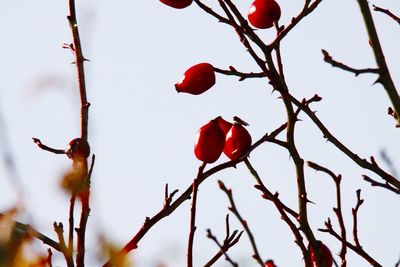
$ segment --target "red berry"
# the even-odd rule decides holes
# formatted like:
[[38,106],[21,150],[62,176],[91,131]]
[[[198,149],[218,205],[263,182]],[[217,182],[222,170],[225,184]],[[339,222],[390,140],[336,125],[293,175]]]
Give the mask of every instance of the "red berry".
[[75,159],[86,159],[90,154],[90,147],[87,141],[84,140],[80,138],[76,138],[72,140],[71,140],[65,151],[68,157],[74,160]]
[[226,156],[232,160],[235,160],[242,156],[251,146],[252,142],[252,138],[248,132],[244,127],[244,126],[238,123],[235,123],[231,128],[227,134],[226,137],[225,142],[224,151],[223,151]]
[[[325,267],[332,267],[333,265],[333,258],[331,253],[328,247],[321,242],[319,240],[319,246],[322,253],[322,257],[325,265]],[[318,267],[317,262],[316,256],[311,246],[309,246],[310,253],[310,257],[311,261],[313,267]]]
[[161,0],[159,1],[171,7],[178,9],[182,9],[187,7],[192,4],[193,0]]
[[250,7],[248,13],[248,19],[251,24],[255,27],[260,29],[264,29],[272,27],[275,20],[279,20],[281,15],[281,10],[279,5],[276,1],[272,0],[255,0]]
[[198,95],[206,91],[212,87],[215,83],[216,77],[215,79],[215,74],[214,69],[212,65],[208,63],[200,63],[187,69],[180,81],[174,85],[178,92],[190,93],[188,94]]
[[274,261],[272,260],[268,260],[264,263],[264,267],[277,267],[274,263]]
[[194,151],[196,157],[200,160],[207,163],[213,163],[218,159],[222,152],[224,147],[225,141],[225,136],[216,118],[205,125],[200,128],[197,134],[195,142]]
[[231,128],[233,124],[229,122],[228,122],[225,120],[220,116],[216,118],[218,122],[220,127],[224,133],[225,137]]

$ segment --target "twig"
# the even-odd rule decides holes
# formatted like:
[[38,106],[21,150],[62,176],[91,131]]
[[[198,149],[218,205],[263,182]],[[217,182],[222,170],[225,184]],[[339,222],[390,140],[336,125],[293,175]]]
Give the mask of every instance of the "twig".
[[356,192],[357,196],[357,202],[355,208],[352,209],[353,221],[353,235],[354,241],[357,247],[361,247],[358,236],[358,211],[364,201],[365,200],[361,199],[361,191],[359,188]]
[[248,237],[253,250],[253,257],[258,263],[261,267],[265,266],[264,265],[263,261],[259,253],[255,240],[254,236],[247,222],[241,215],[236,206],[233,196],[232,190],[227,188],[223,182],[219,180],[218,182],[219,186],[220,189],[227,195],[230,205],[229,209],[236,217],[239,221],[243,227]]
[[214,71],[225,75],[236,76],[240,77],[239,78],[239,81],[242,81],[249,78],[261,78],[266,77],[265,73],[261,72],[262,73],[252,73],[254,72],[246,73],[238,71],[232,66],[230,66],[228,70],[221,69],[214,67]]
[[195,1],[197,5],[207,13],[211,15],[216,18],[219,22],[224,23],[230,25],[231,25],[230,21],[226,18],[222,16],[216,12],[214,11],[208,6],[203,3],[199,0],[194,0],[194,3]]
[[74,263],[73,260],[72,255],[68,249],[66,245],[63,233],[63,225],[61,222],[59,223],[54,222],[53,226],[56,233],[58,237],[60,247],[66,261],[68,267],[74,267]]
[[45,145],[41,142],[38,138],[32,137],[33,142],[40,148],[43,150],[56,154],[66,154],[66,151],[63,149],[55,149]]
[[336,195],[337,207],[333,209],[337,217],[340,226],[341,232],[341,237],[342,243],[341,250],[339,254],[339,255],[341,259],[341,265],[342,267],[346,267],[347,265],[346,255],[347,251],[347,247],[346,245],[347,241],[346,232],[346,228],[344,222],[342,209],[341,190],[341,186],[340,188],[342,176],[340,175],[336,175],[330,170],[313,162],[309,161],[308,160],[307,165],[310,167],[318,171],[321,171],[329,175],[333,180],[335,184],[336,188]]
[[88,136],[88,110],[90,105],[87,100],[85,79],[84,62],[86,60],[83,55],[81,44],[76,14],[75,4],[75,0],[69,0],[69,14],[67,17],[68,21],[69,21],[72,34],[73,42],[73,49],[75,56],[75,63],[77,71],[78,83],[80,97],[81,109],[81,138],[86,141]]
[[382,84],[386,91],[392,103],[394,109],[397,114],[400,114],[400,97],[393,81],[387,65],[377,32],[375,26],[370,9],[369,5],[367,0],[357,0],[366,26],[369,38],[375,57],[376,62],[379,68],[379,77],[377,81]]
[[355,76],[357,76],[361,74],[368,73],[379,74],[379,69],[375,68],[371,68],[357,69],[351,67],[333,59],[329,53],[325,50],[323,49],[321,50],[324,56],[324,61],[330,64],[334,67],[336,67],[341,69],[355,74]]
[[323,0],[316,0],[311,4],[310,5],[311,0],[306,0],[302,10],[297,16],[292,18],[291,23],[283,28],[284,29],[280,31],[278,35],[268,46],[271,49],[275,48],[283,39],[298,23],[315,10],[322,1]]
[[400,17],[397,16],[389,10],[387,9],[385,9],[381,7],[379,7],[375,5],[373,5],[374,11],[376,11],[384,13],[390,17],[394,20],[399,24],[400,24]]
[[73,251],[74,230],[74,211],[76,196],[74,192],[73,192],[71,196],[70,202],[69,217],[69,230],[68,245],[68,249],[71,255],[72,255]]
[[366,175],[362,175],[364,181],[368,182],[372,185],[371,186],[377,187],[381,187],[389,190],[397,194],[400,194],[400,190],[392,186],[387,182],[383,183],[377,181]]
[[361,198],[360,193],[361,195],[361,190],[356,190],[357,196],[357,202],[355,208],[352,209],[353,221],[353,236],[355,244],[353,244],[343,239],[333,228],[330,219],[325,223],[325,229],[318,229],[319,231],[328,233],[334,237],[341,242],[346,244],[346,246],[352,250],[371,264],[372,266],[377,267],[381,267],[383,266],[379,263],[364,250],[359,241],[358,234],[358,226],[357,215],[358,211],[364,200],[362,199]]
[[308,116],[320,130],[323,134],[324,138],[325,138],[333,144],[341,151],[356,163],[356,164],[365,169],[367,169],[375,173],[381,177],[381,178],[400,190],[400,181],[390,174],[385,171],[381,168],[379,166],[373,157],[370,157],[371,162],[369,162],[365,159],[360,158],[358,155],[353,152],[341,142],[332,134],[330,132],[316,115],[314,111],[313,111],[306,105],[300,102],[295,98],[289,94],[291,101],[299,108],[308,115]]
[[259,190],[263,192],[263,198],[267,199],[272,201],[280,214],[283,221],[288,225],[295,237],[295,241],[301,250],[304,258],[308,258],[308,251],[303,241],[303,238],[298,228],[294,222],[289,218],[288,213],[292,216],[297,220],[298,220],[299,215],[294,211],[282,203],[278,198],[279,194],[278,193],[272,194],[264,185],[260,177],[248,159],[245,160],[246,165],[250,172],[256,180],[258,184],[254,187]]
[[242,235],[243,231],[241,231],[238,235],[238,231],[236,229],[231,235],[230,232],[229,219],[229,215],[227,215],[226,218],[226,236],[221,246],[218,240],[212,233],[210,229],[207,229],[207,237],[214,241],[218,246],[221,249],[203,266],[205,267],[209,267],[213,265],[222,255],[225,255],[226,260],[232,264],[234,266],[238,266],[237,263],[233,262],[232,260],[227,253],[230,248],[237,244],[240,239]]
[[81,205],[81,213],[79,225],[79,228],[74,228],[77,233],[77,252],[76,263],[77,267],[84,267],[85,247],[85,240],[86,228],[88,219],[90,212],[89,200],[90,196],[90,186],[91,178],[95,161],[95,156],[93,153],[92,157],[91,164],[89,171],[87,175],[84,179],[84,185],[81,192],[78,195],[80,199]]
[[[41,241],[45,244],[56,250],[61,252],[62,251],[59,243],[50,238],[31,227],[29,224],[24,224],[20,222],[16,221],[13,221],[15,227],[20,231],[26,233],[30,236],[34,237]],[[5,215],[2,213],[0,213],[0,221]]]
[[46,261],[49,267],[50,267],[54,266],[52,264],[52,256],[53,254],[50,248],[48,250],[48,254],[47,259]]
[[194,179],[192,187],[193,187],[192,196],[192,203],[190,217],[190,228],[188,242],[187,266],[188,267],[192,267],[193,265],[193,247],[194,237],[196,229],[195,223],[196,221],[196,211],[197,197],[198,187],[200,183],[201,177],[203,173],[206,164],[204,161],[200,167],[199,166],[197,177]]

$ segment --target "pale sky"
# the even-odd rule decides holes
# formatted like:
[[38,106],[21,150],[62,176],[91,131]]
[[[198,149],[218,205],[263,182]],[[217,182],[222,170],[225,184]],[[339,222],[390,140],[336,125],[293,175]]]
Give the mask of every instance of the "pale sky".
[[[250,123],[248,129],[255,141],[285,122],[285,111],[281,101],[264,79],[238,81],[237,77],[217,75],[217,84],[200,96],[178,94],[173,87],[188,67],[201,62],[208,62],[217,67],[227,69],[230,65],[243,72],[259,71],[231,28],[218,22],[193,3],[190,7],[180,10],[169,8],[158,1],[140,0],[91,1],[78,1],[77,10],[84,54],[91,61],[86,63],[88,97],[90,104],[89,141],[96,158],[92,181],[91,215],[88,226],[87,266],[96,266],[97,236],[101,234],[121,247],[138,231],[146,216],[153,216],[163,205],[164,183],[183,192],[190,185],[201,163],[193,155],[193,145],[197,129],[219,114],[228,119],[236,115]],[[23,211],[18,219],[53,237],[52,225],[55,220],[67,222],[69,198],[58,186],[59,180],[70,164],[69,158],[44,152],[33,144],[31,137],[37,137],[49,146],[64,148],[70,140],[79,135],[79,103],[72,54],[60,46],[71,41],[67,17],[67,1],[41,0],[2,0],[0,4],[1,16],[0,107],[23,192]],[[324,63],[320,49],[326,49],[335,58],[357,68],[376,67],[356,0],[324,0],[316,11],[299,24],[282,43],[282,54],[287,82],[292,93],[299,99],[319,94],[324,100],[311,106],[331,132],[361,157],[376,156],[384,169],[388,169],[379,155],[383,149],[396,166],[400,168],[398,133],[393,120],[387,113],[390,103],[382,86],[373,84],[376,78],[371,74],[355,76]],[[273,205],[260,197],[260,193],[254,189],[254,181],[242,162],[236,170],[231,169],[220,172],[201,184],[198,199],[197,231],[194,246],[195,266],[201,266],[219,250],[205,235],[208,227],[222,240],[224,236],[224,218],[229,211],[227,198],[217,185],[219,178],[232,189],[239,209],[253,230],[262,258],[273,258],[277,266],[303,266],[302,256],[287,225],[282,222]],[[396,194],[363,183],[361,174],[377,177],[357,166],[332,145],[324,140],[321,133],[303,113],[296,129],[296,142],[303,158],[324,165],[343,177],[343,211],[351,240],[351,209],[356,203],[355,191],[360,188],[365,202],[359,213],[359,234],[363,247],[384,266],[393,266],[400,256],[398,243],[400,208]],[[140,243],[137,251],[130,254],[136,267],[155,267],[162,261],[169,267],[185,266],[190,207],[189,200],[151,230]],[[273,144],[265,144],[252,153],[250,159],[271,191],[278,191],[282,201],[297,211],[297,197],[294,167],[287,151]],[[306,179],[309,197],[316,205],[309,205],[310,222],[317,238],[323,241],[336,256],[341,244],[327,234],[316,231],[329,216],[339,231],[332,208],[336,205],[334,187],[330,177],[306,168]],[[374,16],[389,66],[396,84],[400,87],[400,63],[398,59],[399,26],[387,16],[374,12]],[[18,199],[16,189],[3,161],[0,161],[0,212],[14,205]],[[243,266],[255,266],[247,236],[243,235],[239,243],[229,254]],[[302,9],[303,1],[281,0],[281,24],[286,25]],[[376,0],[371,2],[400,14],[400,1]],[[363,259],[349,251],[348,266],[369,266]],[[256,31],[267,44],[275,36],[275,30]],[[239,9],[245,14],[252,1],[236,1]],[[231,215],[231,229],[242,229],[235,217]],[[221,11],[216,1],[209,0],[204,2]],[[222,157],[206,169],[226,161],[227,157]],[[222,258],[216,266],[229,266]],[[0,144],[1,153],[5,150],[4,144]],[[46,246],[38,246],[45,253]]]

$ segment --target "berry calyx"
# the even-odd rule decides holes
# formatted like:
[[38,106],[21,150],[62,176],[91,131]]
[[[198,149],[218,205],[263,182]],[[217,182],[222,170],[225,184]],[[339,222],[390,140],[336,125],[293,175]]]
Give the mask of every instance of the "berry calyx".
[[214,68],[211,64],[207,63],[199,63],[187,69],[180,81],[174,85],[177,91],[177,92],[181,92],[196,95],[203,93],[212,87],[215,83],[216,79],[215,75]]
[[194,0],[160,0],[160,2],[164,3],[164,4],[177,9],[182,9],[187,7],[191,5],[193,1]]
[[72,140],[71,140],[68,145],[65,151],[66,155],[71,159],[73,160],[80,159],[85,159],[89,157],[90,153],[90,147],[87,141],[84,140],[80,138],[76,138]]
[[235,122],[226,135],[224,150],[223,151],[226,156],[232,160],[235,160],[243,156],[246,151],[250,148],[252,143],[252,139],[249,133],[241,123]]
[[[318,241],[318,245],[320,250],[322,254],[322,258],[325,267],[332,267],[333,265],[333,258],[329,248],[320,241]],[[318,267],[316,254],[315,254],[313,249],[309,244],[310,258],[311,262],[313,267]]]
[[251,24],[255,27],[261,29],[265,29],[270,28],[274,25],[274,21],[279,21],[281,14],[281,10],[279,5],[276,1],[272,0],[255,0],[250,7],[248,13],[248,19]]
[[216,161],[220,156],[224,148],[225,140],[225,136],[223,131],[220,127],[217,119],[214,119],[200,128],[198,131],[195,141],[194,150],[195,156],[200,160],[206,163],[212,163]]

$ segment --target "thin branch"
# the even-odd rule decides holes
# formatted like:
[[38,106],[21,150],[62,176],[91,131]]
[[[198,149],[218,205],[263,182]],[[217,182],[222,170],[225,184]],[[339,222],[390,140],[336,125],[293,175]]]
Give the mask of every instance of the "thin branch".
[[330,64],[334,67],[340,68],[341,69],[355,74],[355,76],[359,76],[357,75],[368,73],[379,74],[379,69],[375,68],[371,68],[357,69],[350,67],[347,65],[338,61],[334,60],[331,56],[326,50],[322,49],[322,52],[324,56],[324,61]]
[[310,2],[312,1],[306,0],[302,10],[296,17],[293,17],[289,25],[285,26],[279,33],[277,37],[267,46],[271,48],[271,49],[275,48],[283,39],[298,23],[315,10],[318,6],[323,0],[315,0],[311,5]]
[[238,71],[232,66],[230,66],[228,70],[221,69],[214,67],[214,71],[218,73],[225,74],[223,75],[237,76],[239,77],[239,81],[242,81],[249,78],[261,78],[266,77],[265,73],[261,72],[262,73],[253,73],[255,72],[246,73]]
[[194,179],[192,187],[193,188],[192,193],[192,203],[190,217],[190,228],[188,242],[187,264],[187,267],[192,267],[193,265],[193,245],[196,228],[195,221],[196,223],[196,212],[197,196],[198,188],[200,183],[201,177],[206,166],[207,165],[204,161],[200,167],[199,166],[197,177]]
[[352,250],[371,264],[372,266],[377,267],[381,267],[383,266],[379,263],[364,250],[359,241],[358,234],[358,221],[357,214],[360,207],[363,203],[363,201],[365,200],[361,199],[360,193],[361,195],[361,190],[357,190],[357,202],[355,208],[352,209],[353,219],[353,236],[355,244],[353,244],[343,239],[333,228],[330,219],[325,223],[325,229],[318,229],[319,231],[328,233],[334,237],[341,242],[346,244],[346,246]]
[[76,196],[75,193],[72,193],[70,201],[69,218],[69,227],[68,246],[68,250],[71,255],[72,255],[73,251],[74,230],[74,212]]
[[248,237],[253,250],[253,256],[252,256],[258,263],[261,267],[265,266],[264,265],[263,261],[259,253],[255,240],[254,236],[247,222],[241,215],[236,206],[233,196],[232,190],[227,188],[223,182],[219,180],[218,182],[219,186],[220,189],[227,195],[230,205],[229,209],[236,217],[239,221],[243,227]]
[[294,216],[297,221],[299,215],[281,202],[278,197],[280,195],[277,193],[273,194],[264,186],[260,177],[248,159],[246,159],[245,163],[250,172],[259,184],[254,187],[260,190],[264,193],[263,197],[266,199],[271,200],[274,204],[281,216],[281,219],[284,220],[294,234],[296,243],[300,248],[303,254],[304,259],[309,256],[308,251],[305,245],[304,246],[303,238],[298,228],[289,217],[288,213],[293,216]]
[[81,213],[80,217],[79,228],[74,228],[77,233],[77,252],[76,263],[77,267],[84,267],[85,251],[85,242],[86,228],[88,219],[90,212],[89,200],[90,198],[90,188],[91,178],[95,161],[95,156],[93,153],[92,157],[91,164],[89,171],[87,175],[84,179],[83,187],[79,193],[78,197],[79,196],[81,204]]
[[210,229],[207,229],[207,237],[214,241],[218,246],[221,249],[203,266],[205,267],[209,267],[213,265],[221,256],[225,255],[226,260],[232,264],[234,266],[238,266],[229,256],[227,253],[230,248],[237,244],[241,237],[243,233],[243,231],[241,231],[238,235],[238,231],[236,229],[231,235],[230,232],[229,219],[229,215],[227,215],[226,218],[226,236],[222,244],[223,245],[221,245],[216,237],[212,233]]
[[66,154],[66,151],[63,149],[58,149],[52,148],[43,144],[38,138],[32,137],[33,142],[40,148],[43,150],[56,154]]
[[375,5],[373,5],[374,11],[381,12],[389,16],[390,17],[399,24],[400,24],[400,17],[395,15],[395,14],[390,11],[390,10],[382,8],[383,7],[379,7]]
[[208,6],[203,3],[199,0],[194,0],[194,3],[195,1],[197,5],[207,13],[216,18],[219,22],[224,23],[230,25],[231,25],[230,21],[226,18],[222,16],[216,12],[214,11]]
[[353,235],[354,241],[357,247],[361,247],[358,236],[358,213],[359,209],[365,200],[361,199],[361,191],[359,188],[356,192],[357,196],[357,202],[355,208],[352,209],[353,221]]
[[87,142],[88,136],[88,113],[90,104],[87,100],[86,87],[85,79],[84,62],[86,60],[83,55],[80,38],[76,14],[75,4],[75,0],[69,0],[69,14],[67,18],[69,22],[72,34],[73,42],[73,49],[75,56],[75,63],[77,71],[78,83],[80,97],[81,109],[80,116],[81,114],[81,138]]
[[305,104],[300,102],[295,98],[289,94],[290,100],[299,108],[308,115],[308,116],[320,130],[323,134],[324,138],[325,138],[333,144],[341,151],[356,163],[356,164],[365,169],[367,169],[375,173],[390,184],[396,188],[400,189],[400,181],[390,174],[379,167],[379,166],[373,157],[370,157],[371,162],[369,162],[365,159],[361,158],[347,147],[332,134],[330,132],[316,115],[314,111],[313,111]]
[[53,226],[56,233],[57,234],[61,250],[61,251],[63,254],[66,261],[68,267],[74,267],[74,263],[73,260],[72,255],[68,249],[66,245],[63,233],[63,224],[54,222]]
[[[24,224],[20,222],[16,221],[13,221],[15,227],[20,231],[28,234],[29,236],[34,237],[43,242],[43,244],[47,245],[56,250],[60,252],[62,251],[60,244],[56,241],[38,231],[33,228],[28,224]],[[7,216],[2,213],[0,213],[0,220],[5,216]]]
[[362,175],[362,176],[364,180],[365,181],[371,184],[371,186],[377,187],[381,187],[389,190],[397,194],[400,194],[400,190],[392,186],[387,182],[383,183],[377,181],[366,175]]
[[46,261],[49,267],[53,267],[52,262],[52,256],[53,254],[50,248],[47,250],[48,252],[47,260]]
[[346,229],[343,217],[342,207],[341,192],[341,186],[340,188],[342,178],[341,175],[336,175],[330,170],[313,162],[309,161],[308,160],[307,165],[310,167],[318,171],[321,171],[327,174],[331,177],[335,184],[336,188],[336,195],[337,207],[333,209],[337,217],[340,227],[341,231],[341,235],[342,245],[339,255],[341,259],[341,265],[342,267],[346,267],[347,265],[346,255],[347,251],[347,245],[346,247],[347,240],[346,233]]
[[392,103],[393,107],[397,114],[400,114],[400,97],[393,81],[388,67],[385,58],[380,42],[375,26],[372,16],[368,1],[366,0],[357,0],[366,26],[371,46],[375,55],[375,59],[380,71],[379,74],[379,78],[377,82],[381,83],[385,89]]

